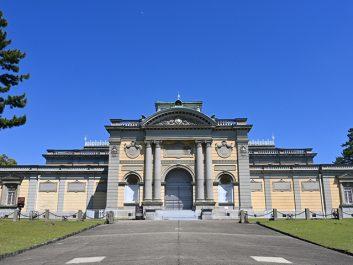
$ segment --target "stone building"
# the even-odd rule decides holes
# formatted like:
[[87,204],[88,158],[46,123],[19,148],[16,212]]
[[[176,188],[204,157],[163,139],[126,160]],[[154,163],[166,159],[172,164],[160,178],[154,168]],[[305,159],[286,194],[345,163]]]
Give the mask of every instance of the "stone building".
[[252,127],[245,118],[229,119],[222,119],[202,113],[202,102],[183,102],[178,100],[174,102],[155,102],[156,112],[150,116],[135,120],[111,119],[111,123],[105,127],[110,136],[108,141],[85,141],[85,148],[68,150],[49,150],[43,155],[46,160],[46,165],[24,165],[0,167],[0,217],[16,208],[18,198],[25,198],[25,206],[21,212],[27,214],[32,211],[42,212],[46,209],[59,216],[69,215],[82,209],[89,217],[97,216],[107,210],[114,211],[116,218],[134,218],[136,206],[143,206],[147,218],[154,219],[183,218],[199,218],[202,212],[207,213],[214,219],[238,218],[238,210],[247,210],[250,216],[261,216],[270,217],[270,211],[274,208],[284,215],[293,214],[303,218],[303,209],[308,208],[319,216],[330,214],[333,209],[342,207],[346,217],[353,215],[353,166],[323,165],[314,164],[313,160],[316,155],[311,148],[301,149],[276,148],[274,140],[260,141],[249,141],[248,134]]

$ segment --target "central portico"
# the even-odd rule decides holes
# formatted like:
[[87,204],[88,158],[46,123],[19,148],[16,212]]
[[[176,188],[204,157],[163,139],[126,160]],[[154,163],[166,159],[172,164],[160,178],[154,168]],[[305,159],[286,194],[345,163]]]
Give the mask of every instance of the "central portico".
[[125,217],[133,210],[136,205],[141,205],[150,212],[157,210],[196,210],[207,209],[217,211],[220,207],[235,211],[242,209],[251,210],[251,199],[248,148],[248,133],[251,129],[251,125],[246,124],[246,119],[219,119],[214,116],[208,116],[202,113],[202,102],[183,102],[179,100],[173,102],[156,102],[156,111],[153,115],[136,120],[111,119],[111,125],[105,126],[110,134],[109,143],[110,148],[109,159],[107,197],[107,209],[115,212],[117,216]]

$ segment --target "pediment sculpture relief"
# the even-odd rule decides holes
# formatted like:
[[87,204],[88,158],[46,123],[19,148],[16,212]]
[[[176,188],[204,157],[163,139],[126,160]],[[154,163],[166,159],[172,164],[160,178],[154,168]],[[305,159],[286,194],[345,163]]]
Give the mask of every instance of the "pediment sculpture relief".
[[133,141],[129,144],[125,144],[124,146],[125,152],[128,157],[132,159],[136,158],[140,155],[142,148],[142,146],[135,143],[137,142]]
[[158,123],[157,125],[195,125],[195,123],[189,120],[184,119],[180,117],[176,117],[168,120],[164,120]]
[[223,158],[227,158],[230,157],[233,148],[232,144],[228,144],[226,141],[222,141],[221,143],[216,144],[216,150],[218,155]]

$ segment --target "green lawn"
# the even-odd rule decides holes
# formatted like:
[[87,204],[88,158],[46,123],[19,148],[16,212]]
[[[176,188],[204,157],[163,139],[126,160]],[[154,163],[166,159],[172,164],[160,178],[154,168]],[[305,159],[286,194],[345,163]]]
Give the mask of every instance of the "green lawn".
[[0,220],[0,255],[23,249],[61,237],[95,225],[103,223],[103,221],[32,221],[22,220],[19,222],[13,222],[10,220]]
[[353,253],[353,219],[335,220],[285,220],[271,221],[262,219],[258,222],[267,226],[287,233],[321,245],[346,251]]

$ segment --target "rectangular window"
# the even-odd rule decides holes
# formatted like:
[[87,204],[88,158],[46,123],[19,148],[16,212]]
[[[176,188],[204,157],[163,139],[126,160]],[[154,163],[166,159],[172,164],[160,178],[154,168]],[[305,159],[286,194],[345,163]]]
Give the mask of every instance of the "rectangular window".
[[348,204],[353,204],[353,188],[351,187],[344,187],[344,193],[345,203]]
[[7,204],[8,206],[12,206],[16,204],[16,188],[8,187],[7,198]]

